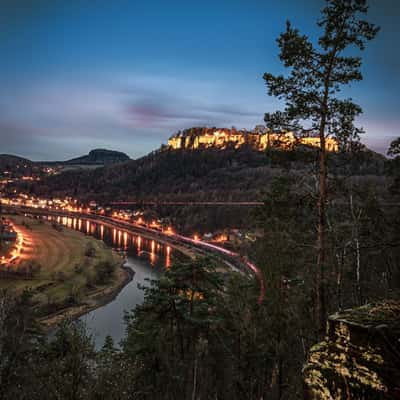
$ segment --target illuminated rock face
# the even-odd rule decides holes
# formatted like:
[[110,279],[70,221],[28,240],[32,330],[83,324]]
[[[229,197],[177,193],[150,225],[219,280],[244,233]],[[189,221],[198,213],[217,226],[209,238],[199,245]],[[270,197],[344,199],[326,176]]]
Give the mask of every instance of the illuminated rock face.
[[331,316],[328,321],[327,335],[325,340],[311,348],[307,362],[304,368],[305,399],[321,400],[346,399],[400,399],[400,302],[388,302],[383,304],[365,306],[357,309],[347,311]]
[[[172,136],[168,141],[168,146],[173,149],[185,149],[216,148],[223,149],[229,147],[238,148],[245,145],[249,146],[256,150],[262,151],[272,146],[286,149],[290,149],[296,145],[306,145],[316,147],[320,147],[320,141],[318,137],[296,137],[293,132],[289,132],[282,134],[272,133],[265,130],[257,129],[250,131],[221,128],[191,128],[178,133]],[[326,149],[329,151],[338,151],[338,142],[332,138],[326,138]]]

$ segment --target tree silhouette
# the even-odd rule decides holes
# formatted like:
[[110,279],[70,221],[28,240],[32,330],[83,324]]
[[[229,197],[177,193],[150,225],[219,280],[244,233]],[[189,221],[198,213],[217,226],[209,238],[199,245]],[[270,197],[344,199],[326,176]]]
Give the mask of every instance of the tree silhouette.
[[360,56],[349,56],[349,50],[356,49],[363,50],[367,41],[373,39],[378,32],[378,28],[359,17],[367,12],[368,8],[366,0],[327,0],[325,8],[323,8],[318,26],[323,32],[315,44],[307,36],[303,35],[287,21],[286,31],[277,39],[280,50],[279,56],[284,65],[289,71],[287,76],[264,73],[268,94],[286,102],[284,110],[265,114],[265,121],[269,129],[277,131],[295,130],[296,132],[318,134],[320,143],[318,175],[317,225],[317,239],[316,243],[317,257],[315,276],[315,310],[319,331],[323,333],[326,312],[324,296],[325,244],[326,206],[328,196],[327,189],[327,168],[326,137],[331,136],[337,138],[344,149],[350,141],[357,139],[362,130],[355,127],[354,120],[363,110],[350,99],[343,99],[337,96],[344,86],[363,78],[360,70],[362,62]]

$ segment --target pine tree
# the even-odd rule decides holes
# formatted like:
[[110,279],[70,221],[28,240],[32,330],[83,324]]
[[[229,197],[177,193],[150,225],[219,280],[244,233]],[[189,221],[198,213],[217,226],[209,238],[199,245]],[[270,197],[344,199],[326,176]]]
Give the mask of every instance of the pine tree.
[[367,0],[327,0],[318,24],[323,33],[314,44],[307,36],[303,35],[287,21],[286,31],[278,38],[281,60],[289,72],[287,76],[276,76],[265,72],[264,77],[269,94],[286,102],[285,110],[264,114],[267,127],[275,131],[284,130],[293,130],[304,133],[314,133],[319,136],[320,144],[318,171],[317,228],[317,236],[316,245],[317,257],[315,275],[315,315],[321,336],[323,332],[326,314],[324,292],[324,276],[326,265],[326,207],[328,198],[327,181],[327,164],[326,139],[329,136],[337,137],[344,149],[348,143],[357,138],[362,131],[354,126],[354,120],[363,110],[350,99],[343,99],[338,96],[343,86],[362,79],[360,56],[349,56],[349,50],[356,48],[363,50],[367,41],[373,40],[379,29],[359,16],[368,12]]
[[208,259],[201,259],[186,263],[175,264],[157,281],[153,282],[152,286],[145,289],[145,300],[143,305],[137,307],[134,312],[126,316],[127,328],[127,334],[123,344],[123,351],[135,366],[138,376],[137,385],[144,398],[156,399],[160,398],[167,399],[190,398],[201,386],[199,359],[207,350],[208,339],[213,326],[218,325],[218,316],[214,311],[220,298],[217,294],[223,291],[221,276],[215,269],[214,263]]

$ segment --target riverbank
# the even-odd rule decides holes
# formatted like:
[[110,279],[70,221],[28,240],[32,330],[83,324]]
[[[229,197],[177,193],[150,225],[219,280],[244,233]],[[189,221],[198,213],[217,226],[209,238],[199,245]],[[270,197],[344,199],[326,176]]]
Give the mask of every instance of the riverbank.
[[23,238],[23,246],[20,257],[4,271],[0,284],[0,288],[15,290],[18,294],[28,289],[31,294],[32,310],[38,320],[45,330],[50,329],[59,323],[64,318],[74,319],[113,300],[124,286],[132,279],[133,271],[123,267],[123,258],[107,246],[102,241],[56,224],[19,216],[11,216],[13,221]]
[[87,296],[84,304],[79,305],[62,310],[59,311],[38,320],[39,321],[44,330],[48,331],[56,327],[63,319],[75,320],[86,314],[111,302],[115,299],[123,288],[133,279],[134,271],[121,264],[120,268],[122,273],[122,279],[118,279],[115,285],[103,289],[99,289],[98,291]]

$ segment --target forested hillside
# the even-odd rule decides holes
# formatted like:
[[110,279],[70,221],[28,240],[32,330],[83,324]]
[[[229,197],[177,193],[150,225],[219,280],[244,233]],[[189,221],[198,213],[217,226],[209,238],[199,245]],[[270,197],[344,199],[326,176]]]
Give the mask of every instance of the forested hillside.
[[[273,178],[280,175],[285,170],[302,179],[310,179],[314,173],[314,163],[318,152],[314,149],[299,147],[290,151],[272,150],[266,153],[243,147],[239,149],[175,150],[162,150],[151,153],[143,158],[112,166],[107,166],[89,171],[69,171],[50,177],[39,184],[29,187],[30,192],[40,195],[70,195],[85,200],[95,199],[100,201],[113,199],[134,200],[151,200],[232,201],[246,200],[250,201],[261,200],[266,188]],[[382,175],[386,158],[363,148],[354,156],[347,153],[330,155],[330,162],[333,173],[340,175],[348,173],[350,168],[364,179],[370,175]]]

